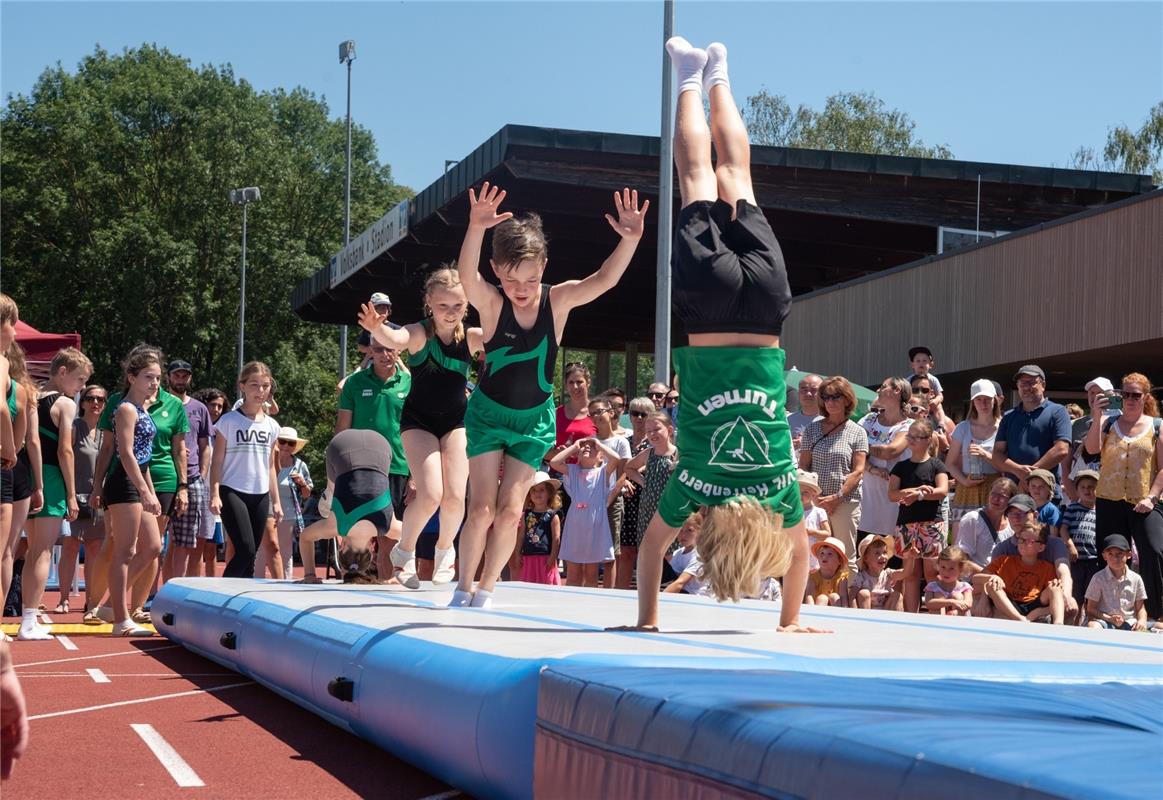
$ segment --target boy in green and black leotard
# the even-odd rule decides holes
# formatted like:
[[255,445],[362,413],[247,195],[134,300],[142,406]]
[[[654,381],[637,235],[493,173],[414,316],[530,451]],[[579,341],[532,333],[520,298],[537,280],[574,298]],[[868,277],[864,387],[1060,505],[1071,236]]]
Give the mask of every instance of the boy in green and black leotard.
[[[648,201],[639,208],[637,192],[627,189],[615,194],[616,218],[606,213],[606,219],[622,239],[597,271],[582,280],[571,280],[552,286],[541,281],[547,262],[546,241],[537,215],[512,220],[512,213],[498,211],[506,193],[485,182],[478,197],[469,189],[470,219],[458,261],[468,301],[478,309],[485,340],[486,366],[478,386],[470,399],[465,419],[469,465],[470,508],[461,537],[459,581],[450,605],[489,607],[494,584],[513,550],[524,502],[535,472],[555,438],[552,371],[560,338],[571,309],[592,301],[614,286],[626,269],[641,239]],[[485,281],[477,269],[485,231],[494,226],[492,268],[500,280],[500,290]],[[473,592],[473,578],[483,553],[485,561],[480,583]]]
[[[676,227],[672,263],[674,304],[689,333],[689,346],[673,352],[682,398],[677,425],[679,460],[638,550],[639,619],[633,630],[657,630],[662,556],[689,515],[703,513],[699,547],[704,579],[720,599],[755,595],[763,578],[784,576],[780,631],[808,631],[799,624],[799,607],[805,588],[809,555],[788,425],[785,416],[784,352],[779,348],[782,323],[790,308],[791,296],[780,247],[756,202],[750,176],[748,137],[728,86],[726,48],[716,43],[701,51],[678,36],[666,42],[679,82],[674,151],[683,204]],[[709,95],[711,123],[708,128],[701,101],[704,87]],[[712,140],[719,161],[716,168],[711,165]]]

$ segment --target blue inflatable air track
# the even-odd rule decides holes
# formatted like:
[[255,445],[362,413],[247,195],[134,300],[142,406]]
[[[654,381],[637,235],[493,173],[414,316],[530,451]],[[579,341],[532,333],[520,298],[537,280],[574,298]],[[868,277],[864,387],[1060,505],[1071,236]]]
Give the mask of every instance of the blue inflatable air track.
[[[628,783],[687,762],[705,796],[837,797],[836,786],[849,796],[907,797],[965,771],[988,777],[994,797],[1113,797],[1120,781],[1137,789],[1151,776],[1127,771],[1139,760],[1158,776],[1163,743],[1158,724],[1163,673],[1163,636],[957,618],[807,607],[804,620],[836,631],[826,636],[776,634],[779,605],[752,601],[724,606],[702,598],[666,595],[661,603],[664,634],[604,632],[602,627],[634,621],[636,600],[629,592],[500,583],[493,610],[446,608],[452,589],[308,585],[236,579],[179,579],[166,583],[151,608],[159,633],[257,681],[335,724],[379,745],[449,783],[478,797],[528,798],[542,788],[588,764],[620,784],[603,792],[605,796],[643,796]],[[614,737],[628,725],[625,707],[647,701],[658,709],[650,724],[655,735],[631,741]],[[877,762],[875,795],[859,791],[869,757]],[[1054,746],[1031,750],[1037,738],[1061,732]],[[708,746],[680,749],[679,730]],[[737,754],[739,759],[712,756],[710,773],[701,771],[706,752]],[[1097,746],[1107,740],[1118,743],[1119,759]],[[826,795],[805,789],[816,784],[831,787]],[[812,759],[836,769],[809,769]],[[545,759],[550,737],[559,747]],[[1004,734],[988,744],[990,728]],[[558,784],[553,796],[570,794]]]

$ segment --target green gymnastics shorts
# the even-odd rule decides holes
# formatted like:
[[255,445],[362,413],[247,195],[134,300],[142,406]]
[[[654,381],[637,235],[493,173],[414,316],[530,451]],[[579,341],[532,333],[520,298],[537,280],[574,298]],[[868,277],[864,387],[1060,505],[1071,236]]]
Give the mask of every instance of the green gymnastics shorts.
[[556,442],[555,407],[551,398],[547,398],[543,405],[525,410],[512,409],[498,403],[485,395],[478,389],[469,398],[465,419],[468,458],[498,451],[536,469]]

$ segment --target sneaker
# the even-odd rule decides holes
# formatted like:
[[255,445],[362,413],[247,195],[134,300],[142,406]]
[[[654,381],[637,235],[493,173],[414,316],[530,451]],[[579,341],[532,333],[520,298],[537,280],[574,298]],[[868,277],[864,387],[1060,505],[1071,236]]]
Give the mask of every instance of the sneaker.
[[472,598],[471,607],[476,608],[488,609],[492,607],[493,603],[493,593],[488,591],[478,589]]
[[398,576],[398,581],[408,589],[417,589],[421,586],[416,571],[416,560],[414,551],[410,553],[404,550],[397,543],[390,552],[390,560],[393,566],[401,571]]
[[456,553],[454,548],[445,549],[435,548],[434,567],[432,581],[433,585],[443,585],[452,582],[455,578],[455,567]]
[[114,615],[111,606],[101,606],[93,612],[100,621],[107,623],[114,623]]
[[472,604],[473,598],[473,594],[459,589],[455,589],[448,607],[468,607]]
[[116,637],[144,637],[153,636],[152,632],[136,623],[132,619],[128,619],[122,622],[113,625],[112,635]]

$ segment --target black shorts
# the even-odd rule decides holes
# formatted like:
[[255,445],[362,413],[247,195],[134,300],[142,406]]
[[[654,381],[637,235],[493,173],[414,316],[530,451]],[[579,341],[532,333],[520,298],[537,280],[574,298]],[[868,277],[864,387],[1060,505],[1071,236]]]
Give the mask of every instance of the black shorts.
[[130,479],[119,459],[114,462],[112,470],[107,474],[103,484],[103,494],[102,498],[105,509],[116,504],[141,503],[141,498],[136,487]]
[[14,501],[13,480],[13,474],[11,469],[0,469],[0,504],[12,505]]
[[[385,476],[380,472],[368,469],[356,469],[338,476],[335,480],[333,502],[338,502],[343,510],[352,511],[365,503],[386,493],[390,493],[394,506],[396,496],[392,491],[392,480],[398,476]],[[386,535],[390,527],[391,519],[386,508],[363,515],[357,519],[371,522],[375,527],[378,535]]]
[[422,430],[430,433],[439,440],[453,430],[464,427],[465,408],[461,407],[455,411],[446,413],[429,413],[418,412],[415,408],[405,405],[401,417],[400,427],[401,431],[414,430]]
[[12,477],[12,494],[13,502],[19,502],[31,497],[33,490],[31,479],[31,464],[26,450],[22,449],[18,452],[16,464],[11,471]]
[[174,500],[176,496],[176,492],[161,492],[156,493],[161,511],[161,516],[169,517],[172,515]]
[[1021,603],[1014,601],[1012,601],[1015,608],[1022,616],[1028,616],[1031,611],[1043,607],[1044,604],[1037,597],[1035,600],[1025,603]]
[[672,258],[672,296],[677,315],[684,322],[687,333],[749,333],[779,335],[791,305],[791,294],[782,252],[770,226],[760,209],[741,199],[737,204],[736,219],[731,220],[731,206],[722,200],[693,202],[681,210],[675,231]]
[[405,499],[409,480],[409,476],[403,475],[390,474],[388,478],[393,504],[393,511],[397,519],[402,521],[405,509]]

